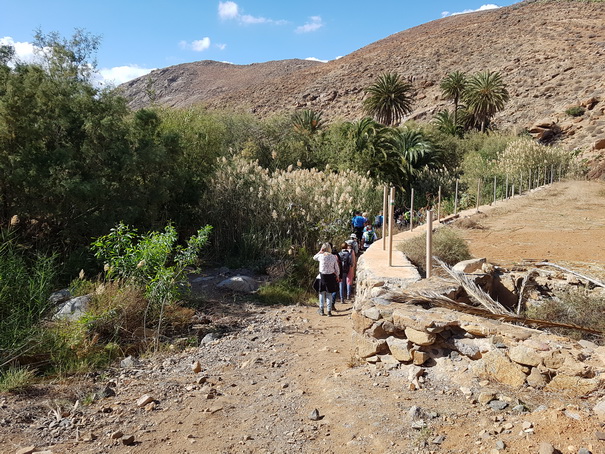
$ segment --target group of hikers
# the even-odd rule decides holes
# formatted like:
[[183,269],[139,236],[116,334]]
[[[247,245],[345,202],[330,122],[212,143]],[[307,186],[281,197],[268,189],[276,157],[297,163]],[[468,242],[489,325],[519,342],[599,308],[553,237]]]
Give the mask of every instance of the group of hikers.
[[337,311],[335,306],[337,298],[342,303],[351,299],[358,256],[378,239],[375,228],[381,228],[383,223],[382,213],[376,216],[373,223],[369,220],[367,214],[356,211],[351,221],[351,225],[353,232],[348,239],[337,248],[330,242],[323,243],[319,252],[312,258],[319,262],[319,273],[314,283],[314,288],[319,294],[319,305],[318,314],[332,316],[332,310]]

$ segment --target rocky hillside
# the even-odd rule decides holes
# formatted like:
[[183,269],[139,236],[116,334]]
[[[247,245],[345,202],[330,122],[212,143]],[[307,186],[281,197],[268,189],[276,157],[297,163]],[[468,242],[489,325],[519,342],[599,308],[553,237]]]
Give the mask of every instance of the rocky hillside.
[[[605,149],[605,2],[561,1],[525,1],[506,8],[443,18],[394,34],[339,59],[325,64],[296,60],[290,60],[241,66],[207,61],[180,65],[155,71],[149,76],[126,83],[122,87],[133,108],[142,108],[149,102],[148,85],[152,80],[152,92],[157,103],[177,107],[203,103],[211,107],[229,107],[264,115],[303,108],[321,110],[327,118],[353,120],[362,117],[361,105],[365,89],[380,74],[387,71],[396,71],[411,81],[416,91],[414,110],[410,118],[428,122],[435,113],[450,106],[440,95],[439,83],[448,72],[459,70],[471,73],[484,70],[501,71],[508,85],[511,100],[495,120],[501,128],[532,129],[534,135],[560,141],[566,148]],[[585,112],[577,117],[568,116],[564,111],[575,106],[584,106]]]

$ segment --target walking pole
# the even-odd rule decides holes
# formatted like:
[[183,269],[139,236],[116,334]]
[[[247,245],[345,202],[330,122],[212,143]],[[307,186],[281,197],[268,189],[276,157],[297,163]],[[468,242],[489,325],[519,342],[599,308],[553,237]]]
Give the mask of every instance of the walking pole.
[[383,191],[383,212],[382,210],[383,216],[382,234],[383,238],[383,250],[386,250],[386,237],[387,231],[386,226],[384,221],[385,219],[388,215],[387,211],[388,209],[388,187],[384,184]]
[[432,210],[427,210],[426,239],[426,277],[427,279],[431,277],[432,259]]
[[414,230],[413,229],[413,221],[414,203],[414,190],[412,187],[411,191],[411,195],[410,214],[410,231]]
[[393,220],[394,216],[395,194],[395,188],[391,186],[390,193],[389,219],[389,266],[392,266],[392,259],[393,237]]
[[456,179],[455,190],[455,194],[454,211],[454,215],[458,214],[457,213],[458,203],[458,191],[459,179]]

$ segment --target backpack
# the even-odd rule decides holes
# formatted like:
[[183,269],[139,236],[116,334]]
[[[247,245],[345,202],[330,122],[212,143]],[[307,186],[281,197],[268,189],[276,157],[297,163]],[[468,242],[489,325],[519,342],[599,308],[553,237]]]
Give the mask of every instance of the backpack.
[[341,260],[341,275],[349,274],[348,273],[348,272],[351,266],[351,261],[350,252],[346,251],[342,251],[338,254]]
[[364,243],[365,245],[369,245],[373,243],[376,237],[374,231],[368,231],[364,233]]

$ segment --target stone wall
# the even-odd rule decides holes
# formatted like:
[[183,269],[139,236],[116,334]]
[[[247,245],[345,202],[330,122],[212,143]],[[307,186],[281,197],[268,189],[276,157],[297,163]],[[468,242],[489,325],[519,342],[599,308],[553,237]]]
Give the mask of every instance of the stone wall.
[[[401,368],[403,364],[441,369],[444,375],[453,376],[454,372],[464,371],[467,380],[469,372],[476,379],[493,381],[516,388],[526,386],[578,396],[588,394],[602,387],[605,381],[605,347],[586,341],[576,341],[534,329],[463,313],[439,307],[425,308],[416,304],[394,301],[394,296],[403,290],[430,290],[453,298],[459,290],[457,285],[438,278],[420,281],[420,277],[401,279],[382,279],[369,268],[373,265],[361,257],[358,266],[358,292],[351,316],[357,357],[387,368]],[[411,373],[410,379],[413,383],[419,374]]]

